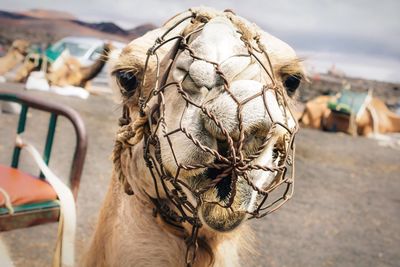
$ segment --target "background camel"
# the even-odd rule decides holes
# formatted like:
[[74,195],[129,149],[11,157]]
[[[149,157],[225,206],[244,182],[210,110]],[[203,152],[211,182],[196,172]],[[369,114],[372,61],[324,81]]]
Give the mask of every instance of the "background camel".
[[[83,266],[243,266],[239,261],[239,252],[245,253],[250,233],[244,221],[252,214],[256,216],[263,198],[259,193],[278,185],[284,175],[281,167],[287,164],[287,154],[290,149],[297,126],[289,107],[289,95],[293,95],[299,84],[286,82],[294,77],[299,80],[302,76],[302,68],[293,50],[286,44],[232,13],[199,8],[175,16],[162,27],[146,34],[130,43],[113,62],[113,78],[121,93],[124,106],[113,157],[114,172],[90,248],[84,259]],[[255,164],[259,167],[242,172],[236,176],[236,166],[244,166]],[[221,161],[232,163],[237,160],[237,164],[222,167]]]
[[28,51],[30,44],[28,41],[22,40],[15,40],[12,44],[8,51],[4,56],[0,58],[0,75],[2,75],[6,73],[14,68],[19,64],[22,63],[28,53]]
[[70,56],[64,60],[63,64],[59,67],[53,70],[50,69],[50,71],[47,75],[47,79],[51,85],[62,86],[72,85],[73,86],[85,87],[88,82],[99,74],[104,66],[108,58],[108,55],[112,48],[112,45],[109,43],[105,43],[102,52],[99,58],[91,65],[86,67],[82,67],[78,60]]
[[[32,71],[38,71],[46,67],[47,78],[51,85],[62,86],[71,85],[76,86],[85,87],[88,81],[89,81],[96,77],[101,71],[107,61],[109,52],[113,49],[112,44],[105,44],[99,58],[91,65],[83,68],[77,59],[68,55],[62,61],[57,68],[52,67],[49,61],[45,60],[42,55],[32,54],[33,55],[28,55],[23,64],[17,70],[14,78],[14,82],[26,82],[27,79]],[[48,66],[43,66],[44,62]]]
[[[333,96],[320,96],[308,102],[307,102],[303,113],[300,119],[301,124],[307,127],[332,131],[349,132],[350,122],[350,116],[349,116],[335,112],[328,108],[328,102],[332,100]],[[396,132],[400,132],[400,116],[397,115],[389,110],[383,102],[377,98],[373,97],[367,106],[366,109],[355,123],[356,127],[355,132],[359,135],[367,136],[371,134],[378,133],[382,134]]]

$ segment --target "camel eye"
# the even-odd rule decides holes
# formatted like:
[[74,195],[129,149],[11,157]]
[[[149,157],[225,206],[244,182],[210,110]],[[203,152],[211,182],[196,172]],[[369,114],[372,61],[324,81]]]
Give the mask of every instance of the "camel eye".
[[296,74],[294,75],[290,75],[285,78],[283,82],[283,83],[289,94],[294,94],[297,89],[299,86],[302,78],[301,75]]
[[121,89],[121,92],[123,95],[128,97],[133,95],[139,83],[134,73],[123,70],[119,70],[114,73]]

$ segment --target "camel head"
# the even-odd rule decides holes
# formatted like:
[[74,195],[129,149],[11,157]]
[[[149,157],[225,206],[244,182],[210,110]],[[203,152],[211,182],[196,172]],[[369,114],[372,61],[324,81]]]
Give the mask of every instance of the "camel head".
[[12,44],[11,43],[10,51],[14,51],[19,53],[24,56],[25,56],[28,54],[28,50],[30,46],[30,44],[28,41],[20,39],[16,39],[18,40],[14,40]]
[[[175,16],[161,27],[133,41],[119,55],[114,55],[112,73],[113,81],[121,94],[124,107],[123,125],[119,134],[120,141],[114,160],[128,186],[136,193],[145,195],[152,199],[163,200],[178,217],[177,221],[196,221],[214,231],[223,232],[233,230],[249,217],[261,217],[282,205],[291,195],[293,188],[292,164],[294,153],[294,137],[297,130],[297,123],[290,110],[296,90],[303,76],[302,67],[293,50],[289,45],[263,31],[255,25],[229,11],[221,12],[205,8],[197,8]],[[267,197],[283,186],[282,195],[271,200]]]

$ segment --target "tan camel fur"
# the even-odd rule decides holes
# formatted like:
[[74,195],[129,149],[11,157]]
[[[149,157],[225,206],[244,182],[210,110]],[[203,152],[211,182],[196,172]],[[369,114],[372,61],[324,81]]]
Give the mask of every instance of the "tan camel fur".
[[28,58],[27,60],[26,58],[22,66],[19,66],[21,67],[17,69],[14,79],[14,82],[23,83],[25,83],[27,79],[32,71],[36,71],[40,70],[41,65],[36,61],[32,59]]
[[304,110],[302,114],[299,118],[299,119],[304,126],[311,128],[318,129],[322,129],[322,120],[326,115],[324,114],[330,112],[330,111],[327,107],[329,100],[333,97],[329,96],[319,96],[307,102]]
[[[386,105],[382,101],[375,97],[373,97],[371,101],[367,106],[365,111],[356,122],[356,132],[358,135],[367,136],[374,133],[374,126],[376,132],[381,134],[397,132],[400,132],[400,116],[397,115],[389,110]],[[303,126],[318,129],[333,130],[348,133],[349,131],[349,116],[344,115],[333,112],[328,108],[328,102],[333,98],[330,96],[320,96],[306,103],[306,107],[300,120]]]
[[12,44],[8,51],[4,56],[0,58],[0,75],[2,75],[10,71],[15,68],[18,64],[22,63],[25,58],[26,54],[27,55],[30,44],[28,41],[22,40],[15,40]]
[[47,74],[47,79],[51,85],[62,86],[72,85],[73,86],[85,87],[88,82],[99,74],[104,66],[108,58],[108,55],[112,48],[112,45],[107,43],[104,47],[100,56],[93,64],[87,67],[82,67],[78,60],[71,56],[65,59],[64,64],[55,70]]
[[[143,142],[140,125],[148,122],[139,118],[138,90],[131,94],[126,92],[139,86],[146,97],[154,85],[154,78],[157,71],[154,56],[149,62],[147,73],[142,84],[146,54],[157,38],[178,21],[192,13],[188,11],[177,15],[162,26],[133,41],[120,53],[112,56],[112,77],[115,89],[122,94],[122,102],[129,107],[130,117],[135,127],[139,127],[132,143],[137,144],[121,154],[121,170],[126,178],[126,185],[121,184],[118,178],[118,168],[115,164],[109,188],[100,213],[94,235],[89,248],[83,259],[82,265],[87,267],[116,266],[186,266],[185,260],[186,244],[184,239],[185,235],[153,214],[154,205],[148,196],[156,197],[152,179],[143,157]],[[209,60],[220,64],[225,76],[230,80],[232,93],[241,98],[253,93],[253,88],[262,88],[263,84],[271,83],[271,79],[255,60],[240,55],[248,51],[240,37],[252,40],[258,35],[261,42],[268,50],[274,74],[281,87],[284,77],[302,74],[302,67],[292,48],[280,40],[268,34],[244,19],[227,12],[220,12],[206,8],[191,9],[197,14],[196,19],[187,20],[169,32],[165,39],[190,32],[202,23],[205,18],[209,21],[200,32],[189,41],[194,52],[205,56]],[[252,233],[245,221],[247,217],[246,211],[254,210],[257,201],[254,197],[254,191],[246,184],[242,183],[234,200],[233,208],[234,212],[216,205],[201,207],[199,215],[203,224],[199,232],[199,245],[193,266],[245,266],[246,262],[240,260],[239,255],[254,255]],[[234,137],[238,127],[229,122],[236,118],[231,98],[218,92],[218,80],[207,62],[201,60],[193,61],[186,52],[182,52],[177,56],[167,81],[187,79],[183,83],[184,89],[199,101],[209,99],[210,106]],[[170,139],[175,149],[177,161],[191,164],[207,159],[214,160],[209,154],[202,151],[181,133]],[[243,109],[244,124],[256,135],[270,129],[270,120],[265,111],[261,97]],[[203,142],[215,147],[217,138],[220,134],[205,118],[194,113],[183,120]],[[175,89],[165,91],[166,119],[171,130],[179,125],[179,116],[183,111],[185,106],[182,98]],[[174,160],[165,137],[159,132],[162,159],[166,169],[172,173],[176,170]],[[175,42],[171,42],[158,50],[162,69],[169,61],[169,54]],[[259,184],[271,184],[273,178],[251,172]],[[180,178],[189,180],[201,171],[181,171]],[[129,84],[117,74],[122,72],[132,74]],[[134,194],[132,196],[125,193],[124,186],[132,187]],[[295,118],[287,117],[289,127],[295,127]],[[208,196],[218,202],[215,188]],[[182,225],[186,233],[190,231],[190,225],[186,221]],[[264,65],[269,66],[266,57],[258,54]],[[246,152],[254,148],[252,139],[246,147]],[[272,161],[269,151],[263,160]],[[281,110],[272,110],[273,114],[283,114]],[[267,101],[277,101],[272,95]],[[151,102],[145,112],[151,110]],[[237,35],[238,31],[242,32],[243,36]]]

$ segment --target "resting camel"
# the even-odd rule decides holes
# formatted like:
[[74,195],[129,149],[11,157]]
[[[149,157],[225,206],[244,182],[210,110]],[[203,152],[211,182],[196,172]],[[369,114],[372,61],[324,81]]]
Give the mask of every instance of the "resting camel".
[[[77,59],[71,56],[67,56],[59,67],[55,69],[50,66],[47,70],[47,78],[50,84],[58,86],[64,86],[69,85],[85,87],[88,81],[90,81],[100,73],[108,58],[108,55],[112,48],[112,44],[105,44],[100,57],[91,65],[86,67],[82,67]],[[34,56],[28,57],[24,62],[24,63],[17,71],[14,80],[16,82],[25,82],[32,71],[37,71],[42,69],[42,65],[44,61],[40,56],[36,58]]]
[[106,43],[103,48],[102,52],[99,58],[91,65],[86,67],[82,67],[78,60],[71,56],[65,59],[62,65],[56,69],[52,70],[47,74],[47,79],[51,85],[62,86],[72,85],[73,86],[85,87],[89,81],[96,77],[101,71],[107,61],[108,55],[112,48],[112,46],[110,43]]
[[[400,116],[397,115],[389,110],[386,105],[382,101],[375,97],[373,97],[362,114],[355,122],[356,127],[355,131],[358,135],[367,136],[373,134],[383,134],[387,133],[400,132]],[[300,119],[301,124],[307,127],[318,129],[323,129],[331,131],[337,131],[349,133],[350,120],[349,116],[344,115],[331,111],[328,107],[328,103],[332,98],[332,96],[320,96],[306,103],[305,109]]]
[[[221,12],[202,7],[193,9],[175,16],[162,26],[133,41],[117,55],[112,58],[112,79],[122,99],[123,110],[113,154],[114,171],[91,244],[83,260],[84,266],[244,266],[238,256],[249,249],[251,232],[246,222],[249,217],[259,218],[278,208],[291,197],[293,177],[282,170],[292,164],[289,159],[293,156],[293,138],[297,129],[297,123],[290,110],[292,98],[303,76],[302,67],[293,49],[283,42],[228,10]],[[266,193],[281,187],[288,188],[279,201],[264,207],[268,197]]]
[[4,56],[0,58],[0,75],[2,75],[8,72],[14,68],[19,64],[22,63],[28,53],[28,51],[30,44],[28,41],[22,40],[15,40],[12,44],[8,51]]

